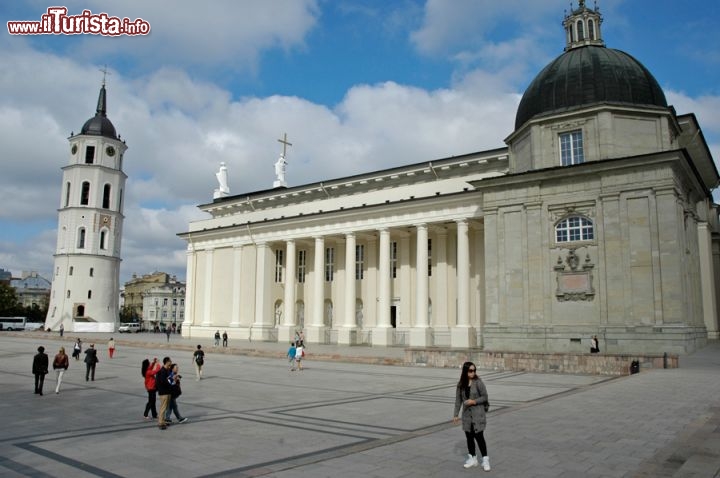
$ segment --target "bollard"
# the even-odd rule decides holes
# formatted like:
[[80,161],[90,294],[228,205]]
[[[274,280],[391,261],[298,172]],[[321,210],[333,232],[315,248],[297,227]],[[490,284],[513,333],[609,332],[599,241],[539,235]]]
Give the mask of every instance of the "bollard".
[[664,352],[663,359],[663,368],[666,369],[668,368],[668,356],[667,352]]

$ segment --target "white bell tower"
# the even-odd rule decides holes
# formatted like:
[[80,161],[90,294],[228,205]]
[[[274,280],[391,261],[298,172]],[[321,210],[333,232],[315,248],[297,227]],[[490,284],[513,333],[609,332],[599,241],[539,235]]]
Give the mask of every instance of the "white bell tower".
[[127,175],[122,171],[123,157],[127,147],[106,115],[106,91],[104,80],[98,98],[96,114],[83,125],[80,134],[70,136],[69,162],[62,168],[63,174],[61,200],[58,212],[58,233],[52,281],[51,297],[45,327],[57,331],[62,323],[66,332],[114,332],[119,318],[119,276],[123,219],[123,197]]

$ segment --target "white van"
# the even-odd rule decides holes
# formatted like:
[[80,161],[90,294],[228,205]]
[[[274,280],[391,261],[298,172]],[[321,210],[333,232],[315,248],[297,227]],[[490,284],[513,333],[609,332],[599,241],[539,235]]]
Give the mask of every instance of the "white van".
[[130,333],[134,332],[137,333],[141,331],[141,325],[138,323],[122,323],[118,329],[119,334],[120,333]]

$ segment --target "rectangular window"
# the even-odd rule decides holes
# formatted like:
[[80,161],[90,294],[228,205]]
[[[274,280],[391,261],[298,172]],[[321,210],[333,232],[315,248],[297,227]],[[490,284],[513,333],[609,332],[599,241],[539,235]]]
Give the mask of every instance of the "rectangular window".
[[299,283],[305,283],[305,277],[307,269],[307,255],[306,250],[299,250],[298,253],[297,263],[298,263],[297,279]]
[[564,133],[559,135],[560,144],[561,164],[566,166],[583,163],[584,161],[584,156],[582,132],[581,130]]
[[176,306],[177,306],[177,298],[173,298],[173,305]]
[[95,146],[87,146],[86,148],[85,163],[88,164],[93,164],[94,162],[95,150]]
[[163,300],[163,306],[167,306],[168,304],[168,300],[169,299],[165,298]]
[[397,264],[398,260],[397,253],[398,252],[397,247],[397,242],[391,242],[390,255],[390,263],[391,261],[390,268],[391,278],[397,278]]
[[432,277],[432,240],[428,238],[428,277]]
[[181,298],[180,301],[180,305],[183,306],[184,306],[184,298]]
[[325,282],[332,282],[334,278],[334,248],[326,248],[325,253]]
[[283,283],[283,263],[284,251],[278,248],[275,252],[275,283]]
[[356,245],[355,258],[355,280],[362,280],[364,277],[364,245]]

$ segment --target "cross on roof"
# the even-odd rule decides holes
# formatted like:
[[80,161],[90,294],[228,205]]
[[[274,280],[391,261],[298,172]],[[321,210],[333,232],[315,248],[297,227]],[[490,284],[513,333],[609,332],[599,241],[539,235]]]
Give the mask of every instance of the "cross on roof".
[[283,144],[283,152],[282,156],[285,157],[286,153],[286,150],[287,146],[292,146],[292,143],[288,142],[287,139],[287,135],[285,132],[284,135],[283,139],[279,139],[277,140]]
[[111,75],[112,73],[108,71],[107,66],[108,65],[103,65],[105,66],[101,69],[98,70],[102,72],[103,72],[103,77],[102,86],[105,86],[106,82],[106,77],[107,75]]

